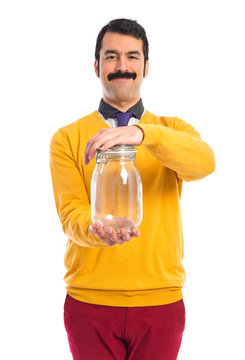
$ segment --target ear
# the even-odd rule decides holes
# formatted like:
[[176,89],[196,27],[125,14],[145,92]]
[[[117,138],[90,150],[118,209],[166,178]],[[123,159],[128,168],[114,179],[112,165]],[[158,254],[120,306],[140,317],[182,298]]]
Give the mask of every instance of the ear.
[[94,69],[97,77],[99,77],[99,65],[98,60],[95,60],[94,65]]
[[148,74],[149,68],[149,60],[147,60],[145,66],[144,78],[146,78]]

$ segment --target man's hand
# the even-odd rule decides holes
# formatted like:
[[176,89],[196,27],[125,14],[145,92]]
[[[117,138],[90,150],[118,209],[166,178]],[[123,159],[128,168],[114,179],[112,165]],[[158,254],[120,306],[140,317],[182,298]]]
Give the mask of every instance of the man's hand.
[[134,237],[139,237],[140,233],[138,229],[134,227],[132,229],[131,227],[131,232],[128,232],[125,228],[121,228],[119,233],[118,233],[111,227],[103,228],[105,227],[101,226],[99,222],[95,222],[97,223],[90,225],[89,230],[90,233],[98,236],[99,238],[110,246],[112,246],[118,244],[122,245],[127,241],[131,240]]
[[142,142],[144,135],[143,131],[137,126],[124,126],[126,127],[109,128],[103,128],[87,142],[85,149],[84,156],[84,165],[88,165],[90,161],[95,157],[96,149],[102,146],[101,150],[106,150],[111,147],[115,145],[124,145],[129,144],[138,145]]

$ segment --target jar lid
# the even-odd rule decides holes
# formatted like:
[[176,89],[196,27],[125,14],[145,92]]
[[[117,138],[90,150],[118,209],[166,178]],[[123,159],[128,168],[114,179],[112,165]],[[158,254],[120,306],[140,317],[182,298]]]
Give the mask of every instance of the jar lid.
[[127,158],[127,156],[135,158],[135,155],[137,151],[134,146],[135,145],[116,145],[106,150],[101,150],[101,148],[102,146],[96,149],[96,159],[100,159],[105,156],[105,157],[112,158],[118,158],[126,156]]

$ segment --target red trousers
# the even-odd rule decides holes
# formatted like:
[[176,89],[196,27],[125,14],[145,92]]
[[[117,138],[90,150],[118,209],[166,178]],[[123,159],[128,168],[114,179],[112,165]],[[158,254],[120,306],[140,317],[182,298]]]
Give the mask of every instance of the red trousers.
[[170,304],[157,306],[137,307],[116,307],[96,305],[82,302],[75,299],[67,295],[64,307],[64,320],[71,352],[74,360],[176,360],[179,350],[185,325],[185,309],[183,300]]

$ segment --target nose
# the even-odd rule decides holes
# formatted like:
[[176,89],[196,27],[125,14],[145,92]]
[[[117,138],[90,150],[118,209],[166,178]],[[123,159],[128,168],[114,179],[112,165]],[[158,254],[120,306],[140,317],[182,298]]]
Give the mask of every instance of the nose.
[[123,72],[127,71],[127,64],[126,60],[122,57],[121,57],[117,60],[116,67],[116,71],[120,71]]

